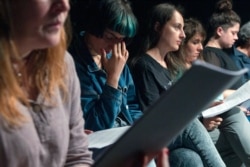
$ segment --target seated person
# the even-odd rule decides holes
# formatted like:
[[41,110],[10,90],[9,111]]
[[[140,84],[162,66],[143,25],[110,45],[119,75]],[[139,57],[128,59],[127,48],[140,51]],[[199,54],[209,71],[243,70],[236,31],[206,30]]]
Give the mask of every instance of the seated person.
[[[153,7],[148,17],[148,25],[140,27],[147,28],[145,34],[141,35],[143,36],[141,43],[143,46],[140,47],[136,46],[140,51],[138,51],[138,55],[134,56],[130,62],[130,65],[134,80],[138,93],[139,101],[144,111],[150,106],[154,104],[154,102],[160,98],[161,94],[167,90],[173,84],[167,62],[168,57],[168,53],[178,50],[180,45],[185,37],[185,34],[183,30],[184,23],[181,11],[173,5],[168,3],[162,3]],[[170,165],[175,165],[175,159],[171,157],[171,152],[177,148],[188,148],[199,154],[200,160],[190,157],[190,160],[185,159],[185,164],[192,160],[194,166],[225,166],[212,141],[203,125],[199,121],[198,119],[194,119],[168,146],[170,150]],[[179,152],[179,156],[185,155],[185,152]],[[165,108],[166,112],[173,112]],[[176,98],[176,103],[179,103]],[[188,112],[187,110],[182,112]]]
[[229,54],[230,57],[235,63],[239,69],[248,68],[249,70],[248,72],[243,75],[242,79],[242,83],[248,82],[250,78],[250,22],[247,22],[241,27],[239,32],[238,33],[238,39],[235,43],[235,45],[232,49],[232,52],[230,53]]
[[[206,118],[200,119],[203,124],[208,131],[215,144],[215,145],[226,164],[229,164],[233,166],[240,166],[244,164],[249,164],[250,145],[248,144],[250,140],[250,125],[246,118],[244,114],[238,107],[234,107],[234,108],[224,113],[214,117],[210,118]],[[202,60],[203,41],[205,41],[206,33],[202,25],[198,20],[194,19],[186,19],[185,22],[184,30],[186,37],[180,48],[180,50],[171,55],[172,63],[169,67],[173,75],[176,75],[176,78],[179,78],[182,73],[192,66],[192,62],[198,59]],[[225,90],[220,96],[215,99],[215,104],[223,100],[227,96],[231,94],[235,90]]]

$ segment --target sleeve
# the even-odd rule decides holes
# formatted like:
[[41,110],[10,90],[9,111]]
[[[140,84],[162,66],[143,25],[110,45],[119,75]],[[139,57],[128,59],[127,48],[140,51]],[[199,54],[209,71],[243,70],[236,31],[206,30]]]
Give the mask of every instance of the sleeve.
[[69,84],[68,95],[67,99],[71,102],[70,106],[69,125],[70,135],[68,151],[66,160],[65,165],[65,167],[87,166],[91,166],[93,162],[92,158],[92,154],[88,149],[88,145],[87,136],[84,132],[84,122],[80,104],[80,88],[79,81],[77,77],[74,64],[72,59],[68,54],[67,57],[68,65],[69,79]]
[[129,87],[128,85],[127,99],[127,103],[129,111],[133,120],[134,121],[138,120],[143,114],[140,107],[137,94],[133,79],[129,69],[128,66],[125,66],[125,70],[127,70],[128,80],[129,84],[128,82]]
[[81,103],[82,109],[84,113],[84,117],[86,122],[85,127],[87,129],[95,131],[112,128],[117,117],[120,111],[120,107],[122,103],[122,91],[114,88],[106,84],[106,80],[101,80],[100,78],[96,79],[95,74],[88,75],[87,70],[84,66],[76,62],[76,67],[78,75],[80,79],[81,87]]

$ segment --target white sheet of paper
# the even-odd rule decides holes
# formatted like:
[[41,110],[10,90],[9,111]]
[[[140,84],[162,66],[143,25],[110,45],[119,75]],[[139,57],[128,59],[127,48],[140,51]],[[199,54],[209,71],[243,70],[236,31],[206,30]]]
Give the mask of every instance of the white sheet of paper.
[[224,100],[222,104],[209,108],[206,110],[202,112],[202,116],[205,118],[213,117],[223,113],[238,105],[247,100],[250,99],[250,81],[249,81],[243,85],[232,94],[225,99]]
[[[176,136],[206,107],[224,90],[231,86],[236,81],[248,70],[246,69],[239,71],[229,71],[201,61],[196,61],[192,66],[176,83],[163,93],[159,99],[155,101],[155,103],[148,107],[141,118],[137,121],[119,138],[100,156],[96,160],[92,167],[122,167],[128,165],[124,162],[132,161],[138,158],[141,153],[152,153],[158,151],[169,144],[173,139]],[[100,141],[105,139],[99,138]],[[195,104],[191,103],[195,100]]]
[[89,146],[87,147],[92,148],[102,148],[109,145],[113,144],[116,140],[130,128],[130,126],[126,126],[122,127],[112,128],[110,129],[97,131],[88,135]]

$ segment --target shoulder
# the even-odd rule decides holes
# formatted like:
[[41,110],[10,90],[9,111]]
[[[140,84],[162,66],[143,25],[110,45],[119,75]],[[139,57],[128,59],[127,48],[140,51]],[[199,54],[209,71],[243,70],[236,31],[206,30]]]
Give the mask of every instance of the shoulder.
[[134,68],[140,70],[138,69],[143,70],[148,69],[154,66],[154,62],[152,58],[147,54],[146,53],[142,55],[141,55],[135,60],[134,64]]

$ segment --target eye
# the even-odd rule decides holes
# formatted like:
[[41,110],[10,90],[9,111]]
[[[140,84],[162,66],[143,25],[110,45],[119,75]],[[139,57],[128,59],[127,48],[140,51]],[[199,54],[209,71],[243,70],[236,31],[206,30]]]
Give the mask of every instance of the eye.
[[113,38],[113,36],[108,34],[104,34],[104,37],[109,40],[112,40]]
[[177,30],[181,30],[182,28],[181,24],[177,24],[173,26],[175,27],[174,28]]
[[199,40],[195,40],[194,42],[193,40],[193,44],[197,45],[198,44],[201,42]]

